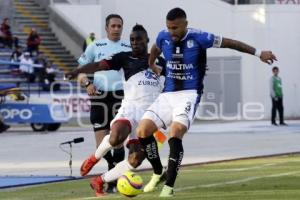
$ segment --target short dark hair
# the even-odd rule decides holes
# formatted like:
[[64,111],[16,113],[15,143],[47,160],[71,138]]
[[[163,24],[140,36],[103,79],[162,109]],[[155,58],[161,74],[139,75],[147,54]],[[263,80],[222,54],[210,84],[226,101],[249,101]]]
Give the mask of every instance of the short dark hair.
[[136,24],[134,27],[133,25],[132,32],[135,31],[139,31],[143,32],[148,36],[146,29],[141,25],[140,24]]
[[122,22],[123,25],[123,20],[121,16],[117,14],[111,14],[107,16],[106,19],[106,26],[108,26],[110,21],[110,19],[115,18],[119,18]]
[[275,65],[272,69],[272,71],[278,70],[280,69],[276,66]]
[[176,8],[174,8],[169,11],[166,17],[166,19],[172,21],[179,18],[185,18],[185,20],[187,16],[186,15],[185,11],[182,9],[178,7]]

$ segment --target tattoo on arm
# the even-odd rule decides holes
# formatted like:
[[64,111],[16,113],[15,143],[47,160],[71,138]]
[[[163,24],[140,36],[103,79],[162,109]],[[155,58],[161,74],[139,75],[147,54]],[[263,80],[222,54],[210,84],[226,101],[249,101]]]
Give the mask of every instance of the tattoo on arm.
[[256,49],[253,47],[245,43],[239,41],[226,38],[223,38],[222,41],[221,48],[228,48],[236,50],[242,52],[247,53],[253,55],[255,54]]

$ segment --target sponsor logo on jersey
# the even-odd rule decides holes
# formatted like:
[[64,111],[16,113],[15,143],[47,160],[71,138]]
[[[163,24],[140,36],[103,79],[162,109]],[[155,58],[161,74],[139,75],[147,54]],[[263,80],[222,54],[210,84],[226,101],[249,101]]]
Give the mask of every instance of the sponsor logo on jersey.
[[183,54],[172,54],[172,57],[175,58],[183,58]]
[[192,69],[194,68],[193,64],[189,64],[173,63],[167,63],[166,67],[172,70],[187,70]]
[[172,57],[175,58],[183,58],[183,54],[179,52],[181,51],[180,48],[181,47],[176,47],[175,52],[175,54],[172,54]]
[[169,40],[165,40],[165,43],[168,45],[170,45],[170,41]]
[[138,83],[138,85],[144,85],[157,87],[159,84],[159,82],[157,81],[143,80],[139,80]]
[[194,78],[194,76],[193,75],[189,75],[175,74],[169,73],[167,76],[167,78],[175,79],[184,81],[187,80],[193,80]]
[[96,46],[98,47],[101,46],[99,47],[103,46],[106,46],[108,44],[106,43],[96,43]]
[[192,40],[188,40],[187,43],[187,47],[190,48],[194,47],[194,41]]

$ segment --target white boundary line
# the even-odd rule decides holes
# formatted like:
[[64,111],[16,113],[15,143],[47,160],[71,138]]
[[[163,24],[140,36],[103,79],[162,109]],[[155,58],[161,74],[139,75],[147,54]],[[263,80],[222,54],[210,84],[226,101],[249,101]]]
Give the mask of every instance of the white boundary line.
[[[223,169],[216,169],[208,170],[202,169],[204,173],[205,172],[227,172],[244,171],[256,169],[260,169],[266,167],[272,166],[276,166],[287,163],[291,163],[291,162],[295,163],[295,162],[299,163],[300,161],[300,160],[298,161],[280,161],[272,163],[268,163],[251,167],[239,168]],[[199,172],[199,170],[188,169],[184,169],[184,168],[180,170],[180,172],[184,171],[185,172]]]
[[257,166],[244,168],[240,168],[224,169],[220,169],[208,170],[205,172],[229,172],[234,171],[232,172],[239,171],[246,171],[254,169],[259,169],[270,166],[275,166],[279,164],[282,164],[280,163],[268,163],[266,164],[261,165]]
[[263,176],[259,176],[251,177],[243,179],[236,180],[224,182],[219,183],[205,184],[193,186],[189,186],[175,189],[174,191],[182,191],[194,189],[199,188],[208,188],[218,186],[228,185],[233,184],[243,183],[255,180],[264,178],[268,178],[279,177],[292,175],[300,173],[300,171],[295,171],[291,172],[283,173],[269,175]]

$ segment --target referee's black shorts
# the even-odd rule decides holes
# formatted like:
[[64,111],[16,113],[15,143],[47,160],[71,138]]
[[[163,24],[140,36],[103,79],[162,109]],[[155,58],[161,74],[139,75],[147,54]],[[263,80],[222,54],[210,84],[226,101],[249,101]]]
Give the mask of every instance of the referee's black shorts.
[[91,103],[90,120],[93,125],[94,130],[95,132],[101,130],[110,129],[110,123],[113,119],[121,105],[121,102],[123,98],[124,94],[123,90],[120,90],[116,91],[100,91],[100,94],[91,98]]

